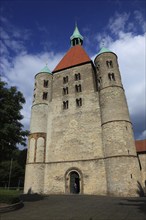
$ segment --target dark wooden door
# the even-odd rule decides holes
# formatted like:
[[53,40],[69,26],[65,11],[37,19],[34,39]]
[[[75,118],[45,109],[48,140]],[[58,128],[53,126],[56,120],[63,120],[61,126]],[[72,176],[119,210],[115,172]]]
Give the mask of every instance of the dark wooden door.
[[70,173],[70,193],[78,194],[80,191],[80,183],[79,174],[76,172],[74,171]]

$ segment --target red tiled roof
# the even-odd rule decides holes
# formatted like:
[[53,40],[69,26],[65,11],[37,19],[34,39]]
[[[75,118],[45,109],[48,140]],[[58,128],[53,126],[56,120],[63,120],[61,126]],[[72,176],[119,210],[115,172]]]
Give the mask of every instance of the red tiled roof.
[[92,61],[91,60],[81,45],[77,45],[72,47],[71,47],[62,59],[58,64],[53,71],[54,72],[60,71],[60,70],[68,68],[74,66],[84,63]]
[[146,150],[146,140],[136,140],[135,143],[136,147],[136,151],[139,153],[140,152],[145,152]]

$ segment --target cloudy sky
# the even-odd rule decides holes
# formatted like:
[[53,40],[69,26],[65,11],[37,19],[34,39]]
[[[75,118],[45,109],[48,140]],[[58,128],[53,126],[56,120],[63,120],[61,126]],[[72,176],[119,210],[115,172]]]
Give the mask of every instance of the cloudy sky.
[[93,59],[99,51],[103,41],[106,47],[116,53],[118,57],[122,79],[125,90],[129,108],[130,114],[134,129],[135,139],[142,139],[146,138],[146,118],[145,114],[146,110],[145,93],[146,93],[145,76],[145,58],[146,40],[145,36],[146,28],[146,5],[145,0],[86,0],[63,1],[37,0],[0,0],[0,76],[10,85],[16,86],[24,95],[26,102],[22,111],[24,118],[22,122],[25,129],[29,129],[29,125],[33,91],[34,77],[48,62],[48,66],[52,71],[54,68],[70,47],[70,43],[69,39],[74,30],[75,22],[77,21],[80,32],[84,37],[84,47],[89,56]]

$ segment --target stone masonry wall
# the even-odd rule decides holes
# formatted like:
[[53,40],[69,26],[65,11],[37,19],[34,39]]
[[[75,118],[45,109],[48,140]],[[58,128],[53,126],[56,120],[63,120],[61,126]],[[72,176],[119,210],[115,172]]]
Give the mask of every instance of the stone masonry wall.
[[69,162],[63,163],[65,162],[59,163],[50,163],[46,164],[45,172],[44,193],[47,194],[61,194],[70,193],[69,185],[69,181],[67,177],[67,170],[79,170],[80,175],[81,173],[80,186],[81,190],[81,194],[89,194],[102,195],[106,194],[106,181],[104,163],[103,158],[102,160],[84,161]]
[[[96,90],[94,78],[94,72],[91,63],[90,63],[64,70],[54,74],[53,81],[53,87],[52,102],[49,111],[50,116],[48,122],[47,135],[47,143],[46,162],[63,161],[70,161],[86,159],[92,159],[100,157],[103,157],[102,146],[101,131],[101,127],[100,110],[99,103],[98,94]],[[76,104],[76,98],[82,98],[82,106],[77,108]],[[78,85],[81,84],[82,92],[77,93],[75,90],[75,85]],[[75,76],[76,72],[81,74],[81,80],[76,81]],[[63,96],[63,88],[68,86],[68,94]],[[63,101],[68,101],[68,109],[63,109]],[[68,75],[68,83],[64,84],[62,78]]]

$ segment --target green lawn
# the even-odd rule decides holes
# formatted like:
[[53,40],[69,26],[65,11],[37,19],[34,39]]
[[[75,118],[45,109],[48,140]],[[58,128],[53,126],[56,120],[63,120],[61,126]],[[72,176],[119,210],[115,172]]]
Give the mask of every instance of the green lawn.
[[11,190],[10,188],[10,190],[6,189],[0,189],[0,203],[6,203],[10,204],[14,203],[19,202],[19,197],[22,192],[22,191],[15,190]]

